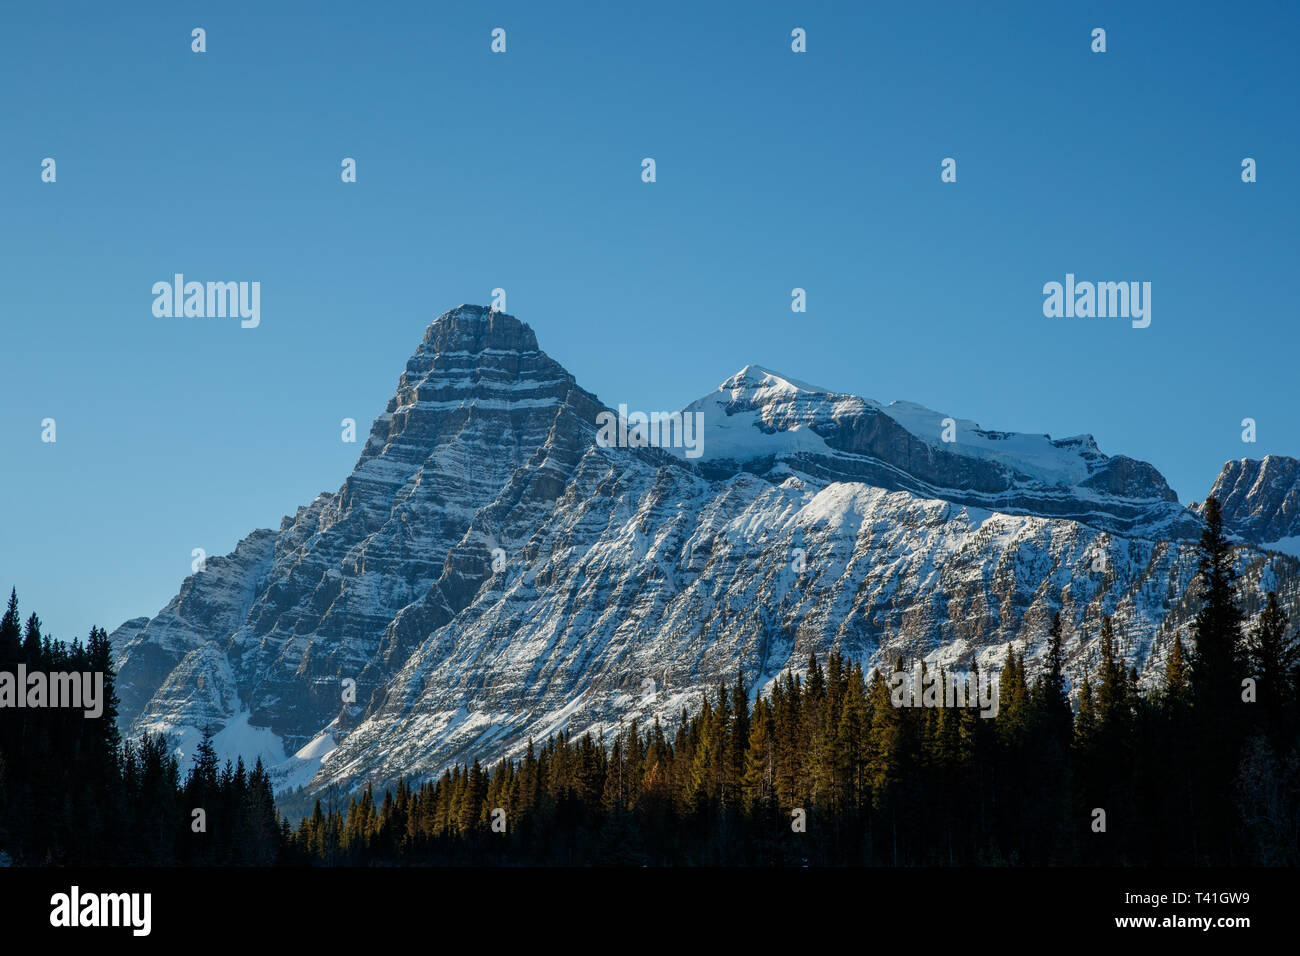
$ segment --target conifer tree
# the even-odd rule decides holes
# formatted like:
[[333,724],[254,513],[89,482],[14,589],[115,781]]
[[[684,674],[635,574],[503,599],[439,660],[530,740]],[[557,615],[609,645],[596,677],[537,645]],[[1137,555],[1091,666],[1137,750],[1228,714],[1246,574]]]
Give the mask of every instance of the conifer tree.
[[1077,717],[1075,723],[1076,730],[1075,739],[1078,746],[1085,750],[1092,747],[1096,735],[1097,721],[1095,707],[1095,700],[1089,677],[1085,676],[1081,684]]
[[1180,709],[1186,706],[1188,691],[1188,669],[1185,649],[1180,636],[1176,635],[1168,657],[1162,691],[1162,703],[1168,709]]
[[42,653],[42,641],[40,620],[34,612],[29,615],[26,623],[22,648],[22,656],[28,667],[34,669],[41,669]]
[[1220,505],[1216,498],[1210,496],[1205,503],[1205,525],[1199,542],[1198,581],[1202,603],[1192,627],[1194,638],[1190,677],[1193,704],[1202,708],[1208,719],[1228,720],[1237,713],[1242,672],[1241,637],[1242,614],[1237,601],[1235,586],[1236,578],[1231,546],[1224,531]]
[[1045,666],[1038,683],[1038,708],[1043,716],[1048,738],[1068,745],[1072,730],[1072,712],[1067,692],[1064,664],[1064,643],[1061,617],[1059,613],[1054,613],[1049,631]]
[[22,648],[21,629],[16,590],[12,588],[6,611],[0,621],[0,669],[10,669],[21,660]]
[[1194,643],[1190,665],[1190,692],[1194,729],[1200,744],[1194,775],[1196,840],[1203,858],[1195,862],[1228,863],[1237,851],[1240,828],[1233,823],[1234,785],[1241,749],[1245,713],[1241,695],[1245,667],[1242,643],[1242,615],[1236,593],[1236,576],[1231,547],[1224,530],[1219,502],[1212,496],[1205,503],[1205,525],[1200,539],[1197,584],[1201,606],[1192,625]]
[[1292,729],[1287,715],[1296,710],[1296,688],[1297,668],[1300,663],[1300,645],[1296,644],[1295,634],[1288,634],[1289,624],[1288,614],[1280,607],[1275,591],[1267,593],[1266,606],[1250,635],[1247,646],[1248,665],[1257,682],[1257,698],[1265,715],[1268,732],[1279,750],[1283,749]]
[[1117,746],[1128,738],[1132,725],[1132,711],[1129,674],[1122,657],[1118,656],[1112,618],[1107,614],[1103,618],[1100,639],[1101,658],[1097,696],[1097,713],[1098,727],[1107,747]]
[[878,808],[885,804],[890,789],[898,779],[899,769],[897,762],[902,736],[899,709],[893,705],[889,690],[880,671],[875,670],[870,687],[871,720],[868,732],[868,779],[871,789],[873,805]]

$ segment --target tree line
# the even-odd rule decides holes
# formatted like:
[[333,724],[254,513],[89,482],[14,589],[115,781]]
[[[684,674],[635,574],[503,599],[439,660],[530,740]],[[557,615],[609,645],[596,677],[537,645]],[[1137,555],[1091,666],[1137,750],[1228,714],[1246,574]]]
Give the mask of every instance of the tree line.
[[294,859],[337,864],[892,865],[1294,865],[1300,862],[1300,758],[1297,751],[1297,640],[1273,592],[1255,626],[1247,631],[1237,596],[1232,550],[1215,500],[1206,504],[1197,580],[1201,606],[1190,629],[1190,646],[1175,638],[1160,685],[1142,692],[1135,666],[1121,658],[1111,618],[1101,622],[1099,665],[1082,680],[1072,707],[1064,667],[1064,638],[1059,614],[1053,618],[1042,672],[1029,682],[1023,656],[1009,649],[999,675],[997,716],[981,717],[976,707],[897,707],[884,676],[832,653],[824,663],[811,656],[803,676],[788,673],[754,701],[742,681],[723,686],[670,736],[656,720],[647,728],[632,722],[605,748],[588,735],[560,734],[488,769],[473,761],[417,786],[404,781],[378,799],[370,786],[339,808],[315,811],[296,828],[290,852]]
[[70,709],[0,709],[0,854],[21,864],[294,865],[1183,865],[1300,864],[1300,649],[1286,614],[1272,592],[1254,626],[1248,628],[1238,599],[1232,552],[1216,501],[1207,501],[1194,596],[1200,607],[1186,637],[1175,637],[1158,684],[1140,689],[1136,667],[1121,656],[1112,619],[1102,619],[1097,665],[1072,689],[1064,672],[1065,638],[1059,614],[1053,618],[1039,672],[1031,682],[1023,655],[1008,648],[998,676],[998,713],[987,718],[972,706],[898,706],[887,678],[833,652],[823,661],[811,655],[802,674],[787,672],[764,694],[753,695],[742,679],[722,685],[670,733],[659,722],[627,724],[605,746],[589,734],[561,733],[489,768],[475,760],[422,783],[401,782],[378,797],[370,785],[348,797],[346,807],[320,803],[294,828],[277,812],[266,768],[220,761],[207,732],[183,775],[174,747],[159,735],[120,740],[108,635],[94,627],[86,644],[50,640],[33,613],[22,627],[14,592],[0,624],[0,670],[99,671],[105,675],[104,712],[97,720]]
[[144,735],[137,741],[122,741],[116,722],[118,712],[108,635],[100,628],[92,628],[86,643],[58,641],[42,634],[40,618],[33,613],[22,623],[14,590],[0,623],[0,671],[15,674],[20,663],[30,672],[103,673],[102,714],[88,719],[81,709],[62,707],[0,708],[0,862],[22,865],[269,865],[279,862],[290,839],[290,827],[277,816],[270,779],[259,761],[250,771],[241,760],[221,766],[209,735],[205,734],[184,777],[176,754],[161,735]]

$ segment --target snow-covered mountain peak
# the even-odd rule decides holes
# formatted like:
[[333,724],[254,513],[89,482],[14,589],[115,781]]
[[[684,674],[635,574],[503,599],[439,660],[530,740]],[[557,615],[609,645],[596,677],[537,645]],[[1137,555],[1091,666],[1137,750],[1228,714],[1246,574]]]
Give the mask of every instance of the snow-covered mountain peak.
[[829,390],[813,385],[756,364],[749,364],[719,385],[718,391],[731,393],[733,400],[738,400],[745,396],[758,403],[802,393],[817,395],[827,395],[832,394]]
[[1055,440],[1049,435],[985,429],[973,420],[957,418],[914,402],[897,400],[886,405],[873,399],[832,391],[752,363],[723,382],[714,393],[688,406],[688,411],[704,412],[706,428],[706,460],[726,459],[745,461],[784,452],[806,451],[827,447],[821,433],[850,418],[871,419],[878,413],[886,416],[914,438],[940,453],[998,463],[1013,470],[1026,479],[1056,487],[1071,487],[1083,483],[1108,461],[1090,434]]
[[696,463],[710,477],[744,470],[779,482],[792,473],[832,480],[854,480],[889,490],[903,490],[964,505],[1016,513],[1069,517],[1108,530],[1134,531],[1142,524],[1153,534],[1195,535],[1196,521],[1177,505],[1177,496],[1153,466],[1127,457],[1104,455],[1090,434],[1054,440],[1050,435],[993,430],[907,400],[884,404],[869,398],[824,389],[757,365],[748,365],[684,411],[702,416],[703,450]]

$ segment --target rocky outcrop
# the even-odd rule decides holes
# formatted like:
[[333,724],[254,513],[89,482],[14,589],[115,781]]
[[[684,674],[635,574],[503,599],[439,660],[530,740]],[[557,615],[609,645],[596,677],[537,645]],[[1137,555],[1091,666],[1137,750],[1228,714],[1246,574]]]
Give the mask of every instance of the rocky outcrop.
[[[1253,544],[1265,546],[1283,544],[1293,553],[1300,544],[1300,461],[1292,457],[1269,455],[1262,460],[1246,459],[1226,462],[1210,493],[1219,500],[1226,528],[1232,533]],[[1203,502],[1194,507],[1199,514],[1203,509]]]

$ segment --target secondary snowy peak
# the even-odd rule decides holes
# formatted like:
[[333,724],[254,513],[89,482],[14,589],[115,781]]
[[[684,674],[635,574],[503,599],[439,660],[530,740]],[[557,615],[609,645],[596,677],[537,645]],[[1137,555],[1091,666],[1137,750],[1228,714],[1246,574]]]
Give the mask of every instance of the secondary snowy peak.
[[719,391],[730,392],[734,400],[740,400],[743,395],[760,402],[795,396],[799,393],[807,393],[813,395],[827,395],[832,394],[828,390],[812,385],[763,367],[751,364],[746,366],[719,386]]
[[1108,530],[1179,536],[1194,536],[1197,524],[1177,503],[1176,495],[1153,466],[1127,457],[1103,455],[1090,435],[1053,440],[1049,435],[996,431],[906,401],[887,404],[850,394],[833,392],[757,365],[749,365],[723,382],[717,390],[686,407],[686,412],[702,415],[704,440],[700,468],[713,476],[740,469],[779,478],[791,472],[839,480],[856,480],[872,485],[1005,512],[1071,518]]
[[[1210,492],[1220,503],[1226,529],[1252,543],[1300,554],[1300,461],[1292,457],[1271,455],[1261,460],[1243,459],[1225,463]],[[1197,503],[1193,509],[1203,514],[1204,503]]]

